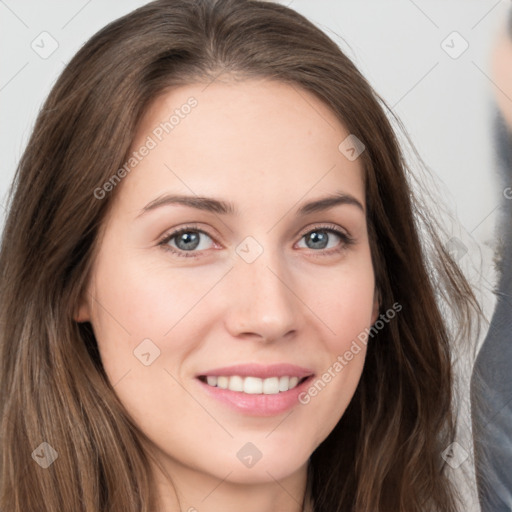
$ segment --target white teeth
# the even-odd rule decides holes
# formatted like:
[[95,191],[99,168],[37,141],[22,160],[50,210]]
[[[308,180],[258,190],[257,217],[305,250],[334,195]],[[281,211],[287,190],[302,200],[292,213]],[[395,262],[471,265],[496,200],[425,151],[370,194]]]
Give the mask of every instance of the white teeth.
[[229,378],[225,376],[218,376],[217,379],[217,387],[224,389],[227,389],[229,385]]
[[298,377],[291,377],[289,383],[289,387],[290,389],[296,387],[298,383],[299,380]]
[[287,376],[283,376],[279,378],[279,391],[285,391],[289,389],[289,377]]
[[244,380],[244,384],[243,389],[244,393],[253,394],[261,394],[263,390],[263,382],[261,378],[251,377],[246,377]]
[[229,382],[228,389],[232,391],[236,391],[240,392],[244,391],[244,379],[238,376],[232,376],[229,378]]
[[228,389],[232,391],[243,392],[249,394],[276,394],[287,391],[294,388],[298,385],[299,379],[297,376],[292,377],[286,376],[276,377],[272,377],[264,379],[253,377],[229,376],[208,376],[206,380],[208,384],[213,387],[218,387],[222,389]]
[[275,394],[279,393],[279,378],[275,377],[271,378],[268,378],[263,381],[263,393],[266,394]]

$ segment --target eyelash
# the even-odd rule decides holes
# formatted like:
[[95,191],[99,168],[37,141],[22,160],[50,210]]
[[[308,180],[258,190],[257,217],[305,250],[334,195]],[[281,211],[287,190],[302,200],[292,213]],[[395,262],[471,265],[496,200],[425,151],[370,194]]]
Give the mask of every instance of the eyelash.
[[[332,254],[341,252],[351,246],[355,243],[355,239],[343,232],[333,225],[319,225],[301,234],[300,239],[313,232],[318,231],[324,231],[337,235],[341,240],[340,246],[336,248],[315,250],[311,250],[315,257],[319,257],[328,256]],[[204,234],[214,241],[214,238],[204,231],[192,225],[189,225],[165,235],[157,244],[162,247],[163,250],[168,251],[180,257],[199,257],[201,252],[202,251],[185,251],[177,250],[167,244],[174,238],[184,233],[192,231]]]

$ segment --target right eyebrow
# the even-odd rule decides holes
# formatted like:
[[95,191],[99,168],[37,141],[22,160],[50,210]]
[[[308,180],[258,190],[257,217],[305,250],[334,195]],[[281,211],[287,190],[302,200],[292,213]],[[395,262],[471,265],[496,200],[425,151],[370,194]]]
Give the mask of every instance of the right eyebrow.
[[150,211],[162,206],[176,204],[187,206],[210,212],[221,214],[235,214],[235,208],[233,204],[229,202],[206,197],[196,196],[177,195],[165,194],[155,199],[146,205],[136,217],[140,217]]

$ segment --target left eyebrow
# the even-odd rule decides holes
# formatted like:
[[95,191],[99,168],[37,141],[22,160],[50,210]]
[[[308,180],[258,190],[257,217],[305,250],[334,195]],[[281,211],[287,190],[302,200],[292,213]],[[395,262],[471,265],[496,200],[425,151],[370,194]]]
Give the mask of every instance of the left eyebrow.
[[306,203],[298,209],[297,214],[302,216],[316,212],[323,211],[339,205],[353,205],[359,208],[364,214],[365,210],[361,202],[352,195],[341,193],[337,193],[337,194]]

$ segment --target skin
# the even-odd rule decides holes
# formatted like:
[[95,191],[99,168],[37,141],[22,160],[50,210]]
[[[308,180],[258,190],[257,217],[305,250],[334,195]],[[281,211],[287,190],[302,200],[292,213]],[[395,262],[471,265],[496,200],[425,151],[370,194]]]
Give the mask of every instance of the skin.
[[[365,214],[359,207],[347,203],[301,217],[296,212],[302,204],[340,191],[356,198],[366,210],[361,158],[350,162],[337,147],[350,134],[326,106],[309,93],[276,81],[260,80],[233,81],[226,77],[207,86],[198,84],[177,88],[156,100],[143,118],[132,147],[139,148],[159,123],[194,95],[199,105],[117,186],[114,204],[104,225],[88,288],[75,319],[92,323],[106,373],[130,416],[152,442],[151,450],[162,469],[153,464],[161,510],[240,511],[299,511],[305,491],[308,458],[339,421],[352,397],[362,372],[366,350],[362,349],[308,405],[296,404],[290,412],[263,418],[231,410],[206,394],[195,375],[213,368],[241,363],[291,363],[313,369],[318,378],[349,348],[354,338],[378,318],[378,305]],[[161,206],[138,217],[143,207],[164,193],[206,196],[233,202],[238,213],[230,215],[217,214],[181,205]],[[178,256],[158,245],[163,235],[191,223],[207,233],[193,257]],[[318,249],[305,234],[327,223],[356,240],[349,246],[330,233],[328,249]],[[235,252],[238,245],[250,234],[264,250],[253,263],[248,263]],[[146,367],[132,353],[147,337],[159,348],[161,355]],[[260,461],[248,469],[235,455],[249,441],[263,454]],[[177,239],[166,245],[176,247]],[[172,486],[163,473],[172,477]]]

